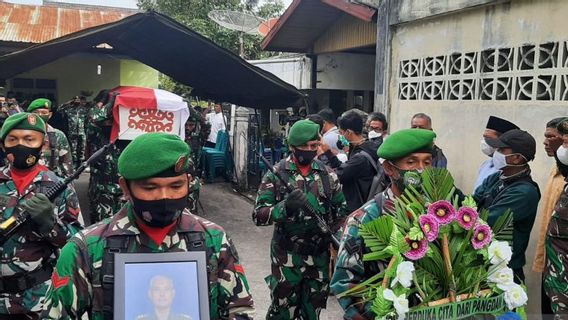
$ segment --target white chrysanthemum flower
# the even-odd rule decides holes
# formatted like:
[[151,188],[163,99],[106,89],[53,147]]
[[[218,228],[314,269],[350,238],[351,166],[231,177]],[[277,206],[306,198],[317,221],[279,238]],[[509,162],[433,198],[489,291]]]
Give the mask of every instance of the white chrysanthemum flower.
[[413,273],[415,269],[413,263],[409,261],[404,261],[397,266],[396,275],[391,284],[391,288],[395,288],[393,287],[398,283],[400,283],[404,288],[408,288],[411,286],[413,277]]
[[406,315],[409,311],[409,303],[404,293],[399,296],[396,296],[394,292],[390,289],[386,289],[383,291],[383,295],[385,299],[393,302],[393,305],[397,313],[398,317],[399,320],[404,320]]
[[506,288],[514,283],[514,275],[512,269],[508,267],[502,266],[497,266],[489,269],[489,274],[487,279],[488,281],[496,284],[498,288],[505,291],[504,287]]
[[508,308],[511,310],[525,305],[528,301],[528,297],[525,291],[521,286],[517,284],[509,285],[504,292],[505,293],[504,298]]
[[491,265],[505,264],[504,265],[508,264],[511,259],[512,255],[512,249],[506,241],[492,241],[488,248],[488,253]]

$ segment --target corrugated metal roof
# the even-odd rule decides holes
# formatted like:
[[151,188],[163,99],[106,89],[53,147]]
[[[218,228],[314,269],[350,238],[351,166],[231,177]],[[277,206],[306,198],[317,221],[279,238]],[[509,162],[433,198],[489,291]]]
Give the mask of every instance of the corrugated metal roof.
[[108,9],[101,10],[93,9],[63,8],[48,6],[37,6],[13,4],[0,1],[0,41],[20,42],[31,43],[41,43],[87,28],[119,20],[134,13],[134,11],[124,11]]

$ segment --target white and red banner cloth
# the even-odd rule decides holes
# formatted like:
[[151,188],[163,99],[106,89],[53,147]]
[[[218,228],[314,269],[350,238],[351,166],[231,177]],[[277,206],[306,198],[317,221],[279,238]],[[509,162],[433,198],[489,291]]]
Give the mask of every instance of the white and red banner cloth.
[[121,86],[111,90],[111,94],[118,92],[119,94],[116,98],[113,107],[113,124],[111,134],[111,141],[115,141],[117,138],[121,140],[131,140],[145,133],[154,132],[163,132],[178,135],[181,139],[185,139],[185,124],[190,115],[187,102],[184,101],[182,97],[170,92],[164,90],[140,87],[125,86]]

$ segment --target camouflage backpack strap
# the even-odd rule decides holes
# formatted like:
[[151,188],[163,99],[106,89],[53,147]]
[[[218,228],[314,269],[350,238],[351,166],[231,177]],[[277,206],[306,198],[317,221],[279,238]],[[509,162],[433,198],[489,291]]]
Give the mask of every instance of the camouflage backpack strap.
[[[205,237],[203,232],[187,231],[185,232],[180,232],[185,241],[186,241],[187,251],[192,252],[205,251],[206,257],[207,262],[213,253],[212,249],[206,246]],[[207,272],[209,273],[212,267],[207,263]]]
[[47,132],[49,143],[50,155],[49,157],[48,164],[50,168],[54,168],[55,167],[57,162],[56,161],[58,154],[57,155],[58,144],[58,140],[55,132]]
[[332,192],[331,183],[329,173],[325,165],[321,160],[315,159],[314,161],[318,166],[321,179],[324,193],[325,197],[324,202],[323,200],[325,210],[329,213],[330,212],[335,213],[335,212],[331,210],[332,204],[333,193]]
[[[282,159],[278,164],[278,165],[275,169],[278,174],[282,177],[284,181],[289,181],[289,174],[287,169],[286,168],[286,159]],[[281,181],[280,180],[276,178],[274,185],[279,188],[278,189],[275,196],[277,201],[278,202],[284,199],[286,195],[288,192],[286,188],[286,186],[282,185]]]
[[317,159],[313,160],[318,166],[320,169],[320,174],[324,191],[324,195],[325,195],[327,201],[331,201],[332,196],[332,192],[330,179],[329,172],[328,172],[325,164],[321,161]]
[[111,320],[113,319],[114,303],[114,263],[115,253],[123,253],[127,251],[131,236],[133,235],[122,235],[118,236],[110,236],[105,239],[104,251],[102,263],[102,283],[101,283],[103,291],[103,313],[104,319]]

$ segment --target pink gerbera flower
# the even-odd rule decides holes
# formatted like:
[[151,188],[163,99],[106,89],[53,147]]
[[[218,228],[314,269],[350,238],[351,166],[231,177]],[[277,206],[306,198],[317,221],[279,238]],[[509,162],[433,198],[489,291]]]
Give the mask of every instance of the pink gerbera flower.
[[459,225],[468,230],[475,226],[476,223],[478,218],[478,213],[473,208],[469,207],[463,207],[458,210],[457,214],[456,219]]
[[419,220],[420,226],[428,241],[431,242],[435,240],[438,236],[439,228],[439,224],[437,220],[433,216],[429,215],[420,215]]
[[477,224],[475,227],[473,235],[471,242],[474,249],[478,250],[484,247],[490,243],[492,238],[491,228],[488,225],[484,224]]
[[433,216],[437,220],[439,224],[444,225],[451,223],[455,218],[455,209],[451,203],[445,200],[441,200],[433,203],[428,207],[427,212],[428,214]]
[[404,252],[404,256],[411,260],[418,260],[424,257],[427,251],[428,247],[428,242],[426,238],[424,238],[421,240],[412,240],[407,237],[405,239],[408,244],[409,244],[410,248],[410,250],[405,253]]

